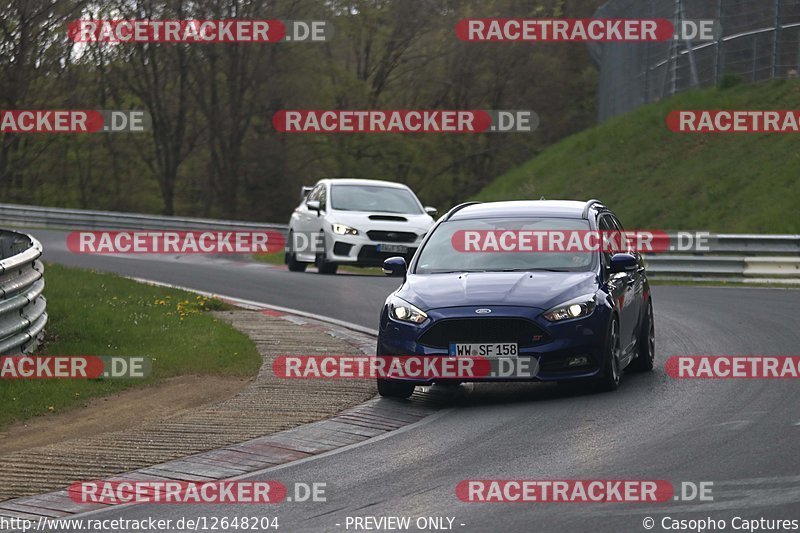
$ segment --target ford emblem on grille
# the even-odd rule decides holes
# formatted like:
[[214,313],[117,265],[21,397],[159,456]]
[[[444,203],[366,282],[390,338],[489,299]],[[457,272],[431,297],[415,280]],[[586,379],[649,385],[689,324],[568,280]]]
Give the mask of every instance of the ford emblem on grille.
[[475,313],[480,314],[488,314],[492,312],[492,310],[487,308],[481,308],[475,310]]

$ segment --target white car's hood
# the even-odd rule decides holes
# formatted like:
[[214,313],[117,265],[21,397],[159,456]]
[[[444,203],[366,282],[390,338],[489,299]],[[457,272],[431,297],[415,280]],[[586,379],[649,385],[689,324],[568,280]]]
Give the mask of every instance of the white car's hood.
[[398,231],[415,232],[419,234],[427,232],[435,221],[427,214],[402,214],[371,212],[341,211],[332,211],[327,218],[332,223],[340,223],[354,228],[362,232],[373,230],[386,231]]

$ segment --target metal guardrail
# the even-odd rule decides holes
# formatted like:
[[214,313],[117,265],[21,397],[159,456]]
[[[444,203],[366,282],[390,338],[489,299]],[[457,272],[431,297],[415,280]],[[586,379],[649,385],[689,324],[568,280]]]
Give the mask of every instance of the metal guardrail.
[[64,229],[104,229],[113,230],[118,229],[161,230],[165,229],[184,230],[240,230],[244,231],[265,230],[287,231],[287,225],[279,224],[182,217],[152,215],[131,213],[42,207],[11,204],[0,204],[0,223],[10,224],[16,226],[41,227]]
[[[672,279],[694,279],[740,281],[767,281],[789,283],[800,283],[800,235],[718,234],[709,234],[707,241],[709,251],[704,253],[680,252],[645,255],[649,271],[653,278]],[[127,229],[226,230],[249,230],[268,229],[285,233],[288,227],[282,224],[163,216],[102,211],[54,208],[8,204],[0,204],[0,222],[18,226],[29,226],[66,229]],[[676,234],[671,234],[673,248],[680,249]]]
[[[645,255],[649,273],[655,278],[682,279],[696,279],[751,282],[800,283],[800,235],[715,234],[709,234],[708,243],[708,253],[669,253]],[[671,234],[671,244],[674,250],[679,248],[676,236]]]
[[42,294],[44,287],[44,267],[39,259],[42,254],[42,246],[34,237],[20,233],[0,230],[0,298],[0,355],[14,355],[28,353],[36,348],[42,337],[48,317],[46,310],[46,300]]

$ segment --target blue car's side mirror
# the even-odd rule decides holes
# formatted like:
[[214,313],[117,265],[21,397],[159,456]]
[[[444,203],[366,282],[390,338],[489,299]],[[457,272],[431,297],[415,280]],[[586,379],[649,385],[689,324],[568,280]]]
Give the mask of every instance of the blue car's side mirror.
[[407,266],[405,258],[401,257],[391,257],[383,261],[383,273],[391,277],[402,277],[406,275]]
[[609,269],[611,273],[630,272],[637,270],[638,266],[638,262],[635,256],[625,253],[617,253],[611,257]]

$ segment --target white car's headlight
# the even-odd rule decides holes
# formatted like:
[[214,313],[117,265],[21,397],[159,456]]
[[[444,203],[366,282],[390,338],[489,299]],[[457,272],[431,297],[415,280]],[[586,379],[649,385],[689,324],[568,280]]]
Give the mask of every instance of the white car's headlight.
[[549,321],[554,322],[582,317],[591,315],[597,304],[595,296],[593,294],[582,296],[563,303],[547,311],[543,316]]
[[388,301],[388,310],[391,318],[398,321],[416,324],[420,324],[425,321],[428,317],[426,313],[415,306],[396,296],[391,296]]
[[342,235],[358,235],[359,231],[356,229],[343,224],[334,223],[332,226],[332,231],[337,234]]

